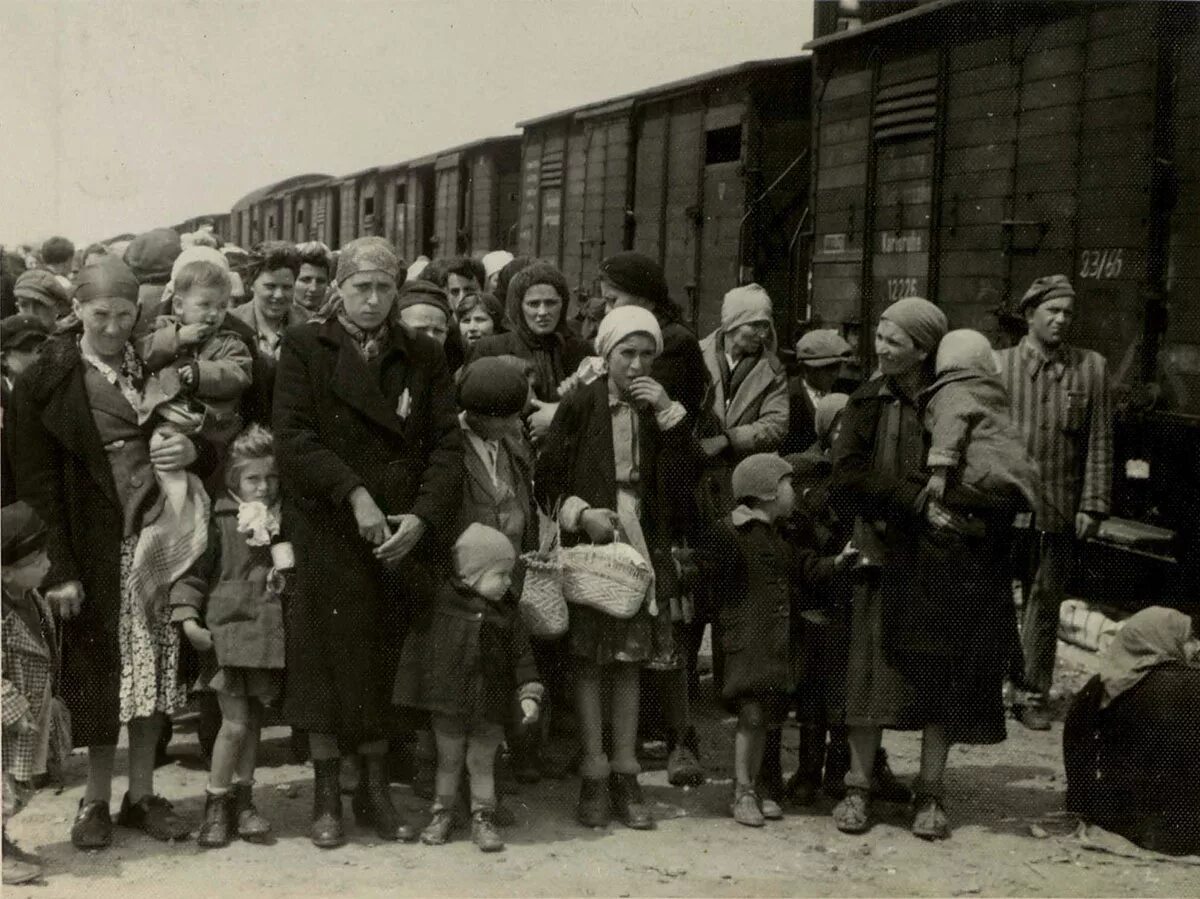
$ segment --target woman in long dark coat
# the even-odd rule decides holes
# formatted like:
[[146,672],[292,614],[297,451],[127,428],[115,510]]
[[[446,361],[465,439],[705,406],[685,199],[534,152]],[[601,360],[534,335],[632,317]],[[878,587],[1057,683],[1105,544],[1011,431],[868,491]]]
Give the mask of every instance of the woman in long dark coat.
[[461,500],[462,457],[452,383],[441,348],[432,340],[389,323],[400,261],[380,238],[361,238],[344,247],[338,261],[337,288],[340,297],[329,317],[290,329],[283,344],[276,382],[274,422],[283,497],[283,520],[297,551],[297,592],[289,617],[286,716],[293,725],[309,732],[316,784],[312,836],[315,845],[329,848],[343,843],[339,781],[340,751],[357,751],[365,761],[353,807],[360,824],[371,824],[383,839],[416,839],[416,830],[402,822],[391,802],[382,759],[387,745],[390,696],[405,624],[430,575],[423,563],[435,560],[446,543]]
[[142,526],[163,506],[155,472],[210,468],[216,462],[212,449],[178,434],[151,448],[148,430],[138,422],[144,375],[130,339],[137,317],[138,284],[131,271],[113,255],[82,269],[73,302],[78,323],[45,342],[37,360],[17,381],[10,412],[11,444],[18,491],[47,524],[50,570],[43,587],[64,620],[62,695],[71,713],[74,745],[88,748],[88,783],[71,831],[72,843],[82,850],[109,846],[112,829],[109,806],[116,746],[121,725],[129,725],[129,787],[117,821],[163,840],[184,838],[191,829],[153,789],[153,763],[164,713],[171,713],[185,698],[178,676],[178,635],[170,623],[168,609],[134,585],[148,583],[143,570],[135,581],[133,561]]
[[[846,708],[851,757],[846,796],[834,810],[835,824],[846,833],[859,833],[869,828],[872,772],[883,728],[923,730],[920,774],[914,786],[916,814],[911,828],[916,836],[942,840],[950,835],[942,799],[944,770],[951,743],[997,743],[1005,738],[1002,685],[1010,627],[1014,622],[1006,560],[1006,541],[1013,514],[981,508],[976,515],[956,514],[924,493],[928,442],[921,423],[920,393],[932,380],[931,358],[948,325],[938,307],[920,298],[906,298],[884,310],[874,338],[881,373],[853,394],[834,453],[833,501],[848,514],[858,514],[853,540],[868,568],[860,574],[853,603]],[[946,497],[958,509],[958,497]]]
[[[631,305],[650,310],[660,325],[664,348],[651,365],[650,376],[660,383],[671,398],[681,403],[689,415],[683,426],[694,430],[710,382],[697,336],[683,324],[680,309],[670,297],[662,267],[645,255],[630,251],[609,256],[600,265],[601,293],[609,311]],[[668,782],[676,786],[703,784],[704,772],[699,763],[698,740],[690,718],[688,679],[689,639],[698,653],[703,628],[690,627],[690,617],[677,600],[670,616],[671,627],[660,635],[659,650],[645,667],[650,682],[656,690],[666,726]],[[693,505],[672,524],[671,541],[696,540],[698,512]]]

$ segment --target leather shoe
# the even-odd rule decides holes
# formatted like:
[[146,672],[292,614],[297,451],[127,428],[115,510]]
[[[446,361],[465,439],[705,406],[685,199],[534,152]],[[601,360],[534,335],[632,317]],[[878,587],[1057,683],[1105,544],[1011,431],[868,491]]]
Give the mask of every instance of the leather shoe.
[[1035,731],[1047,731],[1051,729],[1051,717],[1045,707],[1034,705],[1024,705],[1014,709],[1015,718],[1026,728]]
[[646,805],[636,775],[613,772],[609,776],[609,791],[613,816],[631,829],[640,830],[650,830],[655,828],[655,822]]
[[122,826],[141,830],[153,838],[161,841],[182,840],[190,835],[192,828],[186,821],[176,814],[171,803],[161,797],[152,794],[144,796],[135,803],[131,801],[128,793],[126,793],[116,822]]
[[610,820],[610,800],[608,786],[603,778],[585,778],[581,780],[580,797],[576,812],[577,820],[586,827],[606,827]]
[[77,849],[88,850],[108,847],[111,843],[113,826],[108,804],[100,801],[87,802],[81,799],[71,830],[71,842]]

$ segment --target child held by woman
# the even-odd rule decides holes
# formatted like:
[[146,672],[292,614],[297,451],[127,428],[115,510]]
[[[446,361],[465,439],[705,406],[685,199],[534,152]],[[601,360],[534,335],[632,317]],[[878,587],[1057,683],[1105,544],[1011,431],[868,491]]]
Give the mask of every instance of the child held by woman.
[[284,572],[294,567],[290,545],[279,541],[279,484],[272,434],[260,426],[251,425],[231,443],[226,472],[227,494],[214,501],[206,551],[188,574],[171,587],[172,616],[203,660],[199,688],[216,691],[223,720],[213,749],[204,820],[197,840],[202,847],[225,847],[236,836],[249,841],[264,841],[270,838],[271,826],[255,807],[252,792],[264,707],[279,695],[284,665],[283,594],[287,586]]

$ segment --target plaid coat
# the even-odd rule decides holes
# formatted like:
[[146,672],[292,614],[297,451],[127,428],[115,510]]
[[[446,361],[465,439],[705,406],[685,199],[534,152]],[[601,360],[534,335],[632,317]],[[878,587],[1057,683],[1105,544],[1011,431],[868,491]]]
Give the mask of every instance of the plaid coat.
[[46,737],[40,733],[18,735],[12,728],[27,712],[35,722],[41,717],[47,699],[54,666],[53,648],[54,619],[42,596],[33,593],[36,610],[42,622],[41,633],[34,633],[13,607],[5,599],[0,644],[0,668],[2,672],[2,719],[4,732],[2,755],[3,772],[19,781],[26,781],[45,771],[34,771],[34,760],[39,740]]

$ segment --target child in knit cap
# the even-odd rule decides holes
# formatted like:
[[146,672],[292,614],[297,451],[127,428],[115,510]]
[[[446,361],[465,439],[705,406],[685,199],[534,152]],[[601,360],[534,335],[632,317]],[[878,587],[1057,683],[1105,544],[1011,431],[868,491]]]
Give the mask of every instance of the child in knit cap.
[[783,724],[796,683],[795,656],[791,643],[793,607],[801,609],[817,603],[815,588],[851,562],[850,554],[821,558],[813,548],[791,543],[782,528],[796,506],[792,466],[775,453],[761,453],[748,456],[737,465],[732,474],[733,494],[739,505],[717,525],[705,548],[710,558],[721,558],[725,563],[714,569],[714,595],[720,598],[721,639],[726,656],[722,701],[739,716],[734,747],[735,790],[731,810],[736,822],[755,828],[783,816],[778,802],[759,795],[756,788],[763,762],[768,731],[778,730]]
[[472,839],[484,853],[504,849],[495,824],[496,797],[494,763],[515,696],[519,702],[524,727],[536,723],[544,691],[510,585],[517,554],[508,536],[493,528],[475,523],[466,528],[453,546],[454,575],[440,590],[427,621],[410,633],[403,647],[393,698],[394,703],[430,712],[438,757],[433,818],[420,836],[423,843],[435,846],[446,842],[455,824],[453,811],[464,767],[470,774]]
[[927,463],[933,472],[928,482],[928,494],[963,512],[975,509],[1018,512],[1034,507],[1040,481],[1036,465],[1027,453],[1023,439],[1009,418],[1009,398],[999,378],[989,339],[975,330],[963,329],[949,332],[941,340],[936,351],[936,380],[926,391],[924,424],[931,437]]

